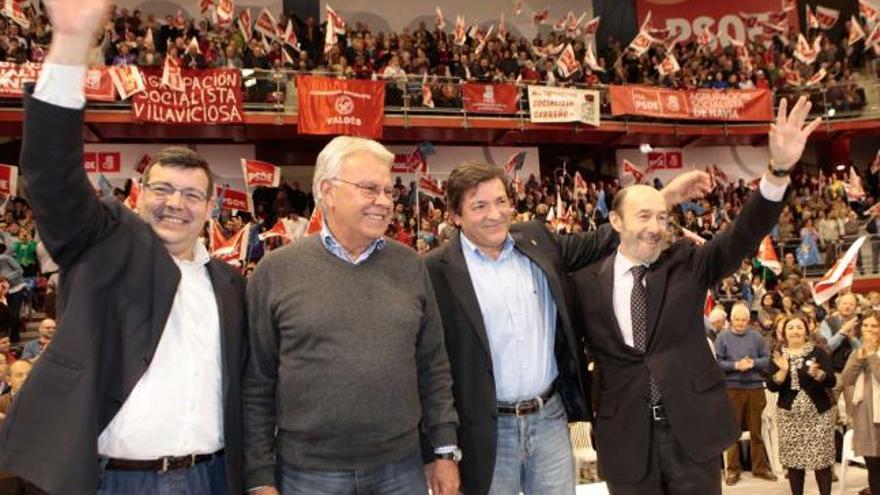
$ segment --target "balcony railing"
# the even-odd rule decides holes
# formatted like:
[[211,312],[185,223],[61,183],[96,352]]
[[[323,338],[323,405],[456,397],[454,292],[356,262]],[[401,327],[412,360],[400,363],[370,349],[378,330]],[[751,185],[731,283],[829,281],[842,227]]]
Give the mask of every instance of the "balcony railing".
[[[387,114],[439,115],[460,117],[475,116],[489,116],[528,120],[529,114],[527,85],[515,83],[520,93],[518,110],[513,113],[474,114],[461,106],[461,86],[464,82],[461,78],[430,77],[428,81],[433,90],[435,107],[430,109],[422,104],[422,76],[410,75],[402,78],[385,80],[386,88],[385,110]],[[880,118],[880,79],[864,79],[857,83],[835,84],[787,89],[783,91],[774,91],[774,107],[782,97],[797,97],[807,95],[813,103],[811,112],[816,115],[823,115],[827,121]],[[295,76],[302,72],[287,70],[242,69],[244,106],[247,111],[256,112],[295,114],[298,106]],[[646,121],[657,122],[657,119],[642,117],[612,117],[607,85],[569,84],[565,86],[599,90],[601,98],[601,119],[609,121]],[[89,108],[102,109],[128,109],[131,105],[126,101],[110,103],[89,103]],[[451,85],[452,93],[459,98],[451,105],[442,105],[441,88],[445,85]],[[0,100],[0,105],[8,107],[20,106],[20,100]],[[311,71],[307,74],[337,77],[337,73],[324,71]],[[727,121],[725,125],[738,125]],[[675,121],[664,120],[671,124]]]

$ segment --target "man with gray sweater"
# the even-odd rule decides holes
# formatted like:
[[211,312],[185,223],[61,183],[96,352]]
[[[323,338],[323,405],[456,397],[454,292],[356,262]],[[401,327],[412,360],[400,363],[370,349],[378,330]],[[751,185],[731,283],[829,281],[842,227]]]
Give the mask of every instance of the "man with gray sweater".
[[243,385],[245,441],[245,483],[251,493],[313,495],[363,492],[384,495],[427,494],[427,484],[420,454],[419,427],[429,437],[438,458],[431,486],[435,495],[457,495],[459,483],[456,430],[458,423],[451,390],[452,383],[440,316],[424,262],[412,249],[383,237],[392,213],[391,153],[378,143],[360,138],[336,137],[319,153],[312,187],[315,198],[324,215],[322,232],[267,255],[256,268],[248,288],[250,352]]
[[[750,449],[752,460],[752,473],[754,477],[775,481],[777,477],[771,471],[761,433],[761,415],[766,405],[766,400],[762,373],[769,362],[769,353],[760,332],[749,328],[750,310],[744,303],[736,303],[731,310],[730,329],[719,334],[715,340],[716,357],[720,366],[724,373],[728,396],[734,411],[738,425],[747,424],[750,434]],[[742,470],[740,460],[738,442],[727,449],[727,462],[726,485],[732,485],[738,482]]]

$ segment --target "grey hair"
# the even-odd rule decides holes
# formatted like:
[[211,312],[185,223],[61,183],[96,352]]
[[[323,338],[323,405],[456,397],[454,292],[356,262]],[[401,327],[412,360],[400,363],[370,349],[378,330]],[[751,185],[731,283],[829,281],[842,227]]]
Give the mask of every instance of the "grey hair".
[[710,313],[708,318],[710,322],[721,320],[727,320],[727,315],[724,309],[720,307],[715,307]]
[[387,164],[390,170],[394,160],[394,155],[380,143],[370,139],[346,136],[338,136],[333,139],[322,149],[317,158],[312,184],[312,190],[316,205],[322,200],[321,185],[323,181],[337,177],[342,166],[351,155],[359,153],[368,153]]
[[731,317],[732,317],[738,314],[745,313],[745,316],[750,317],[750,311],[748,307],[743,303],[736,303],[731,310]]

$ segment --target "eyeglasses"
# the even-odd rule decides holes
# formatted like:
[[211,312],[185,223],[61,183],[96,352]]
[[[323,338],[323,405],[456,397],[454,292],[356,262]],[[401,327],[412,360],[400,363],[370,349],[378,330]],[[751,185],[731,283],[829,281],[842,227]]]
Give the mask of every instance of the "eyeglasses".
[[191,188],[177,188],[165,182],[146,183],[144,187],[151,193],[157,197],[166,200],[179,191],[184,202],[191,205],[197,205],[205,202],[208,198],[208,194],[197,189]]
[[380,194],[384,194],[388,199],[394,199],[395,188],[391,187],[383,187],[374,183],[355,183],[334,177],[330,180],[341,182],[358,188],[364,198],[374,200],[379,197]]

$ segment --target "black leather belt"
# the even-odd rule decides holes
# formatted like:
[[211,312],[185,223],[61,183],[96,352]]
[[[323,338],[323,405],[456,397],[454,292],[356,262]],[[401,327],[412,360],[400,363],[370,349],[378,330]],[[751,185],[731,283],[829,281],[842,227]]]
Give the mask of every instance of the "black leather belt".
[[184,469],[189,469],[199,463],[212,460],[223,453],[223,449],[212,454],[194,454],[176,457],[172,456],[168,456],[153,460],[139,460],[117,459],[112,458],[108,459],[105,469],[109,470],[128,471],[146,471],[165,472]]
[[509,415],[522,416],[532,414],[541,410],[555,393],[555,386],[551,385],[546,391],[537,397],[530,399],[521,401],[514,403],[507,403],[497,402],[497,412],[501,415]]

